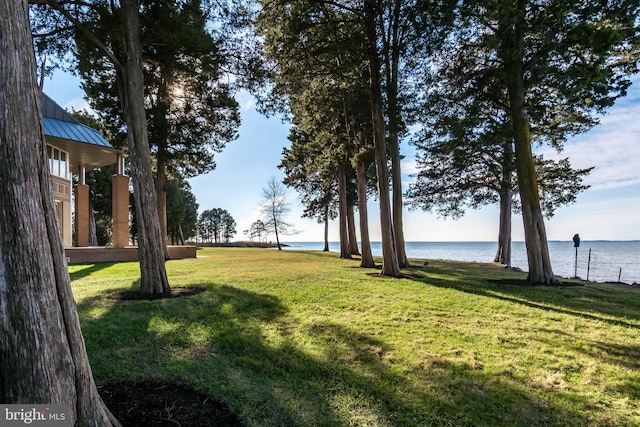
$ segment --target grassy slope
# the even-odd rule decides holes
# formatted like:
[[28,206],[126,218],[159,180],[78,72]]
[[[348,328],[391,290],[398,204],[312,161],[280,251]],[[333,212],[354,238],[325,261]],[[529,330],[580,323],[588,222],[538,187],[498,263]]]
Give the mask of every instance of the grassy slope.
[[228,403],[250,426],[357,425],[365,426],[496,425],[640,425],[640,291],[613,286],[592,284],[562,288],[510,286],[489,283],[487,279],[523,276],[491,265],[432,261],[427,271],[420,268],[406,270],[414,279],[382,279],[369,270],[357,269],[358,262],[341,260],[331,253],[219,248],[199,250],[197,259],[167,262],[172,286],[202,286],[208,291],[192,297],[155,301],[111,301],[106,295],[137,286],[138,266],[134,263],[70,266],[70,270],[93,371],[98,382],[125,379],[169,379],[187,383]]

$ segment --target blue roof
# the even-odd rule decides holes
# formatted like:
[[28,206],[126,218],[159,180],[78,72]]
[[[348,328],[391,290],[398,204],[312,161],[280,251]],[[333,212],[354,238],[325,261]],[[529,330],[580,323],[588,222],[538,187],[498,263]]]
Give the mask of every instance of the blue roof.
[[82,142],[105,147],[113,148],[102,136],[98,131],[82,124],[70,114],[44,93],[42,95],[42,104],[44,131],[46,136],[56,137],[69,140]]
[[112,147],[102,136],[98,131],[79,123],[72,123],[47,117],[43,117],[44,131],[46,136],[54,137],[76,141],[102,146],[112,148]]

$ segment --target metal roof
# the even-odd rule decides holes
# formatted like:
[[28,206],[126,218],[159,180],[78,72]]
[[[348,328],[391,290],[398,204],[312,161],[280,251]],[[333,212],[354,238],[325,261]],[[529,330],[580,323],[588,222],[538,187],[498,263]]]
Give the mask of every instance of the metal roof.
[[70,166],[73,173],[78,173],[81,167],[88,170],[116,163],[119,150],[114,149],[102,136],[98,131],[82,124],[45,94],[43,92],[42,97],[43,123],[45,136],[48,143],[71,153]]
[[81,124],[75,124],[47,117],[43,117],[43,120],[45,136],[49,136],[97,145],[112,148],[112,147],[102,136],[98,131]]
[[102,136],[98,131],[80,123],[61,107],[45,94],[43,93],[42,105],[44,129],[45,135],[65,139],[97,145],[113,148]]

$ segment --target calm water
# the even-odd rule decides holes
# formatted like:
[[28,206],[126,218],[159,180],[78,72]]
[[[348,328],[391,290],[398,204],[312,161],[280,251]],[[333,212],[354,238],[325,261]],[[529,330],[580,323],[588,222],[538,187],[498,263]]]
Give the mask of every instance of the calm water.
[[[640,283],[640,241],[582,241],[578,252],[577,275],[582,278],[592,281],[619,281],[630,283]],[[407,257],[423,259],[442,259],[481,262],[489,262],[493,260],[497,247],[497,242],[406,242]],[[549,247],[553,270],[556,275],[564,277],[573,277],[575,265],[575,249],[572,241],[550,241]],[[512,265],[527,271],[527,260],[524,242],[512,242]],[[286,249],[323,250],[324,244],[320,242],[294,242]],[[381,242],[372,242],[372,250],[375,255],[382,256]],[[339,242],[330,242],[330,251],[339,252]],[[591,248],[591,258],[589,263],[589,252]]]

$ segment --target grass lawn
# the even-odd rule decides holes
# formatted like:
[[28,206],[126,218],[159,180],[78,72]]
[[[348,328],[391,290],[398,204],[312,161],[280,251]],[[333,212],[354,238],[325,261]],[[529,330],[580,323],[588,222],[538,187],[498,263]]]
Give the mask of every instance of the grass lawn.
[[238,248],[199,249],[197,259],[170,261],[166,265],[172,287],[203,287],[207,291],[190,297],[150,301],[117,301],[107,298],[111,293],[136,288],[140,270],[137,263],[71,265],[69,269],[91,364],[97,382],[152,379],[182,382],[225,401],[248,426],[528,426],[640,425],[640,290],[615,285],[591,284],[564,287],[520,286],[489,282],[493,279],[523,279],[525,275],[486,264],[432,261],[426,271],[418,259],[414,268],[403,271],[412,278],[397,279],[379,278],[374,270],[359,269],[357,260],[340,260],[337,255],[317,252]]

